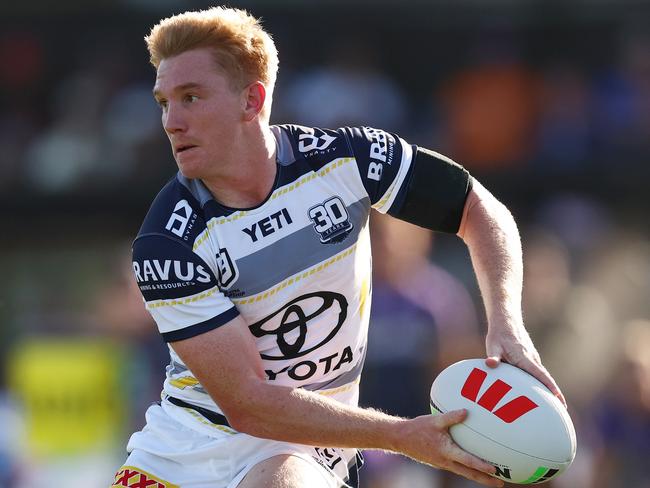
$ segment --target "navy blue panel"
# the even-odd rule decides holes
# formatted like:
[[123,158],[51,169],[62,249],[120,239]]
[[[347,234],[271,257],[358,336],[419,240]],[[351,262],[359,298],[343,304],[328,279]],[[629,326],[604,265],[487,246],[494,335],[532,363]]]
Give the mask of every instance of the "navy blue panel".
[[206,222],[212,218],[217,218],[226,217],[243,209],[230,208],[220,204],[214,199],[207,202],[204,207],[204,211],[206,218]]
[[191,338],[222,326],[239,316],[238,310],[234,307],[225,312],[206,321],[179,330],[163,333],[162,334],[163,339],[167,342],[172,342]]
[[165,299],[174,299],[193,295],[212,288],[217,285],[217,280],[208,265],[187,245],[182,242],[164,234],[157,233],[138,236],[133,245],[133,269],[137,283],[146,301]]
[[402,147],[397,136],[379,129],[365,127],[344,129],[357,162],[358,169],[364,186],[373,205],[381,199],[398,175],[402,157]]
[[321,168],[312,165],[313,161],[311,162],[304,158],[299,158],[289,165],[278,166],[279,174],[278,176],[277,187],[285,186],[294,182],[312,171],[316,171]]
[[[307,163],[299,166],[302,172],[296,175],[301,176],[311,170],[317,171],[335,159],[343,157],[348,157],[352,156],[348,142],[343,132],[339,130],[326,129],[320,128],[312,128],[295,125],[281,125],[280,128],[288,134],[288,140],[290,141],[295,159],[293,164],[302,162]],[[279,186],[289,183],[294,179],[283,178],[284,181],[279,181]],[[296,173],[293,174],[295,180]],[[290,176],[289,172],[286,176]]]
[[188,189],[175,176],[163,188],[155,198],[146,216],[138,235],[153,233],[161,233],[188,243],[193,243],[198,235],[205,229],[205,221],[200,204]]

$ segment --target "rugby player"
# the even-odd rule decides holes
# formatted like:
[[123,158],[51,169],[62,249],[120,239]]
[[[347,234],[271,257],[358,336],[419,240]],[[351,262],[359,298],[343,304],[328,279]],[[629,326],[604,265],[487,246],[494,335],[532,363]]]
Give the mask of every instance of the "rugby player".
[[[518,231],[510,212],[462,167],[436,152],[409,144],[397,135],[366,127],[330,129],[268,124],[278,61],[275,45],[256,19],[243,10],[216,7],[202,12],[188,12],[162,20],[145,39],[157,74],[153,91],[179,172],[157,195],[133,244],[133,271],[145,301],[172,355],[160,403],[148,408],[144,430],[134,433],[126,447],[130,457],[117,472],[113,486],[207,488],[317,488],[358,486],[359,449],[379,449],[398,453],[490,486],[503,486],[501,481],[489,476],[496,468],[458,448],[448,434],[448,427],[465,419],[465,410],[408,419],[357,406],[359,382],[365,354],[371,296],[371,260],[367,219],[371,208],[432,230],[457,234],[467,244],[488,313],[487,364],[494,368],[502,359],[529,371],[562,398],[524,327],[521,313],[522,259]],[[400,323],[395,323],[395,341],[399,341]]]

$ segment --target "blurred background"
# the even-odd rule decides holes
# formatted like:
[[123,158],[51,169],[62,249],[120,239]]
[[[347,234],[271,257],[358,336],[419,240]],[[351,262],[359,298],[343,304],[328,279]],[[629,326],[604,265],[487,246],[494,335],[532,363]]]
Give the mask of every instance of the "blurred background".
[[[399,133],[409,141],[442,152],[463,164],[513,211],[521,229],[525,260],[525,320],[546,364],[564,390],[578,433],[579,451],[571,470],[549,485],[558,488],[650,488],[650,235],[648,190],[650,142],[650,1],[610,0],[464,0],[340,1],[254,0],[229,2],[263,17],[280,50],[280,70],[271,122],[329,126],[367,124]],[[149,65],[143,38],[159,18],[209,4],[190,0],[61,0],[57,2],[3,2],[0,8],[0,231],[0,488],[106,488],[124,459],[129,433],[142,427],[147,406],[159,398],[168,353],[143,305],[130,273],[129,247],[155,194],[176,171],[151,92],[155,74]],[[373,218],[374,296],[369,351],[360,402],[400,415],[427,414],[429,387],[437,372],[455,360],[484,355],[485,316],[466,249],[457,237],[431,234],[388,218]],[[364,488],[460,488],[477,486],[400,458],[370,451],[361,477]]]

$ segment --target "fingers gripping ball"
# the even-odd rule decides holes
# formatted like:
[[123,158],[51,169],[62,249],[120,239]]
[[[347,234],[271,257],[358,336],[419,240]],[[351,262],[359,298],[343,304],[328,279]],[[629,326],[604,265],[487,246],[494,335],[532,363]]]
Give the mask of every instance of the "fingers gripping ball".
[[542,483],[558,476],[573,462],[576,450],[576,435],[571,419],[563,405],[545,386],[532,376],[516,367],[504,363],[495,368],[487,368],[484,358],[461,361],[450,366],[440,373],[433,383],[430,396],[432,413],[436,414],[464,408],[469,412],[465,421],[450,428],[450,435],[460,447],[494,465],[497,469],[495,476],[505,481],[521,484]]

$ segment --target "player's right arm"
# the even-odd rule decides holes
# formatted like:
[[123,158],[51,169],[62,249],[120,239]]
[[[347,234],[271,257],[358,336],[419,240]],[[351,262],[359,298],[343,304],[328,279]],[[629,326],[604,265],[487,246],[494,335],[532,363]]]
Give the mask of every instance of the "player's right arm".
[[223,411],[232,427],[241,432],[258,437],[325,447],[376,449],[398,452],[424,463],[450,471],[488,486],[503,486],[502,482],[485,474],[495,472],[492,466],[462,450],[451,440],[447,428],[463,420],[466,412],[457,411],[438,416],[427,415],[411,419],[404,419],[387,415],[378,411],[350,406],[308,390],[270,384],[266,382],[260,357],[246,323],[240,315],[222,326],[191,338],[171,342],[171,346]]

